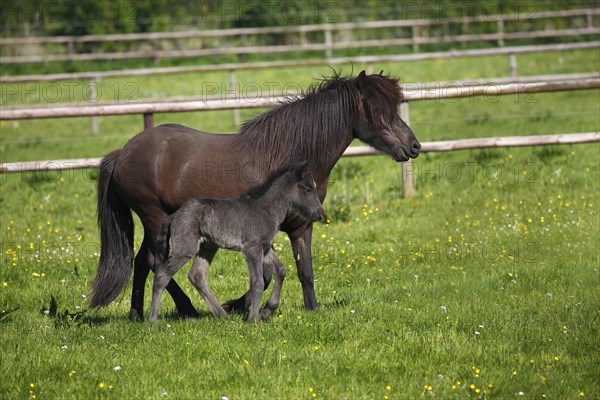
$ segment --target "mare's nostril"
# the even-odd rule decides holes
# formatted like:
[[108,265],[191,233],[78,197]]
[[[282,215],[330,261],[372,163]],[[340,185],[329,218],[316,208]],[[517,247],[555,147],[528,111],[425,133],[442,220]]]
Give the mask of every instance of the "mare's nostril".
[[421,148],[421,144],[417,141],[416,140],[413,144],[412,148],[414,153],[418,153],[419,152]]

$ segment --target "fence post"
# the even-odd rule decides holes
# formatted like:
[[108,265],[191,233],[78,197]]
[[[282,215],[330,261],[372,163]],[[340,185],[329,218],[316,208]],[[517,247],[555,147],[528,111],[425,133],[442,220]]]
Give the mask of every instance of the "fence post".
[[500,17],[497,21],[498,45],[500,47],[504,47],[505,43],[504,36],[504,20]]
[[[415,188],[413,180],[413,169],[412,160],[410,159],[402,163],[402,169],[403,191],[404,198],[410,198],[414,196],[415,192]],[[404,101],[400,103],[400,115],[402,119],[406,124],[410,126],[409,117],[409,106],[408,102]]]
[[413,25],[412,28],[412,49],[414,53],[418,53],[419,51],[419,37],[420,39],[419,32],[419,28],[417,25]]
[[153,113],[144,113],[143,116],[144,125],[144,129],[147,129],[153,127],[154,125]]
[[512,79],[517,77],[517,65],[516,56],[514,53],[510,52],[508,56],[509,58],[509,75]]
[[[97,94],[96,81],[95,79],[91,79],[88,84],[88,102],[91,103],[96,103],[97,101]],[[96,116],[92,116],[91,119],[91,130],[93,135],[97,135],[99,131],[98,126],[98,117]]]
[[161,63],[160,53],[162,48],[162,45],[160,39],[156,38],[152,40],[152,46],[154,50],[154,63],[155,67],[159,67]]
[[[237,84],[236,86],[237,82],[236,74],[234,69],[230,69],[229,72],[229,79],[230,91],[233,91],[234,95],[234,98],[239,101],[238,94],[236,90]],[[233,117],[233,121],[236,127],[240,126],[241,121],[240,116],[240,110],[238,109],[233,109],[232,112]]]
[[331,58],[332,56],[332,36],[331,27],[328,23],[324,28],[324,36],[326,48],[325,52],[326,58]]

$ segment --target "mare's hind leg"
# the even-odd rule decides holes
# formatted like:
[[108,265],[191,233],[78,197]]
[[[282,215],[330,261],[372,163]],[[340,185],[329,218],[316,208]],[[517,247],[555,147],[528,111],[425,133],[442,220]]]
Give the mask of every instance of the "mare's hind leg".
[[146,235],[135,258],[134,264],[133,283],[131,305],[129,316],[130,320],[143,320],[143,307],[145,284],[147,278],[150,270],[150,258],[147,240],[146,241]]
[[172,276],[192,257],[187,255],[171,256],[165,264],[160,264],[156,265],[156,269],[154,277],[152,296],[152,300],[150,312],[148,319],[150,321],[155,321],[157,318],[160,305],[160,300],[163,292],[168,283],[172,280]]
[[208,269],[213,258],[218,249],[215,247],[208,246],[201,246],[199,251],[188,274],[189,279],[199,292],[210,308],[214,316],[219,317],[225,317],[228,315],[217,300],[209,286],[207,277]]
[[[251,295],[249,291],[239,298],[230,300],[223,304],[223,308],[230,313],[243,313],[249,309],[251,301]],[[271,281],[273,273],[273,270],[271,265],[266,262],[263,266],[263,280],[265,291],[269,285]]]
[[276,256],[272,248],[265,257],[264,265],[271,265],[275,271],[275,282],[270,296],[261,313],[261,319],[267,319],[278,306],[279,304],[282,286],[286,275],[286,269],[284,265]]

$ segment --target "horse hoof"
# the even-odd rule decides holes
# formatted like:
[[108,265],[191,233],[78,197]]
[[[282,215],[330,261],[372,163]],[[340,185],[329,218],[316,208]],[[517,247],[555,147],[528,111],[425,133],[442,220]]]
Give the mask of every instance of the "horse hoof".
[[273,309],[266,308],[261,311],[261,318],[262,320],[266,320],[269,319],[272,314],[274,310],[275,309]]
[[194,309],[188,309],[184,310],[178,311],[178,316],[183,319],[191,318],[196,319],[200,317],[200,314]]
[[229,314],[243,314],[246,310],[245,304],[243,298],[239,299],[235,299],[225,302],[227,303],[222,304],[223,309]]
[[143,321],[143,315],[142,311],[134,310],[136,309],[131,309],[129,313],[129,319],[134,322],[139,322]]

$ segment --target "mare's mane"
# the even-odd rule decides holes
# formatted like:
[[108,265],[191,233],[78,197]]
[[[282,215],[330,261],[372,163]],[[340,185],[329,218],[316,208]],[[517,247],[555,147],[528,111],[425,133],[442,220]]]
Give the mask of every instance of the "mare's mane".
[[402,96],[396,79],[377,74],[359,77],[343,77],[336,73],[312,85],[301,95],[288,98],[285,102],[266,111],[254,118],[245,122],[236,136],[236,142],[244,151],[252,151],[263,157],[264,161],[272,166],[280,166],[293,161],[307,159],[313,167],[317,167],[333,152],[343,151],[348,142],[348,132],[353,129],[357,118],[367,119],[374,128],[382,127],[383,120],[392,121],[397,116],[397,108]]

